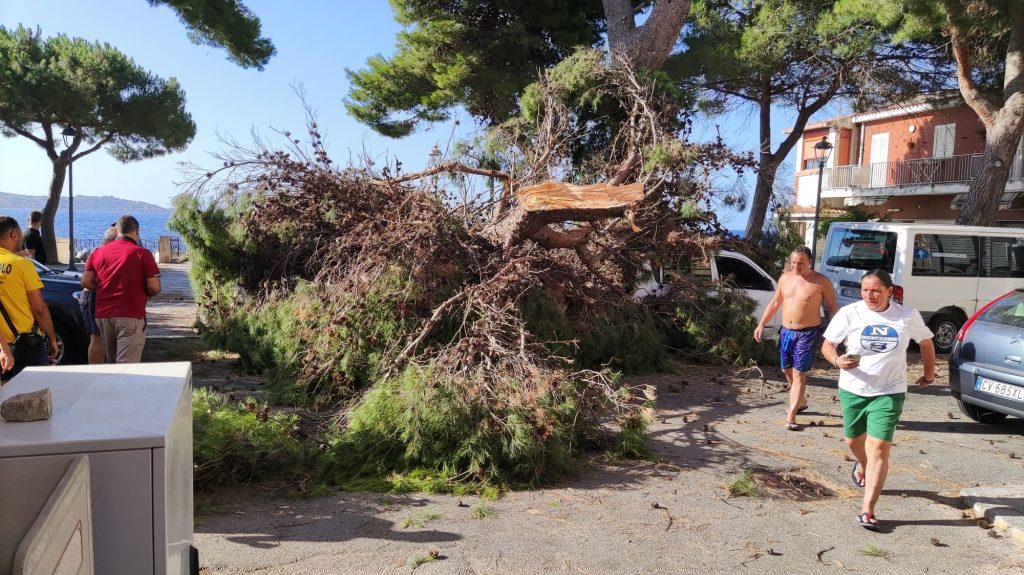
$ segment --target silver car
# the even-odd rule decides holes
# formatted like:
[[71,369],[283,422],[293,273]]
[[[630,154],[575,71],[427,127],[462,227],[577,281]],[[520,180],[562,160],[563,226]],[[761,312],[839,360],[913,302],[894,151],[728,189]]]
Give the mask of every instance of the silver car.
[[965,415],[978,422],[995,423],[1002,421],[1009,415],[1024,419],[1024,288],[1019,288],[1000,297],[987,304],[965,323],[959,332],[949,358],[950,390]]

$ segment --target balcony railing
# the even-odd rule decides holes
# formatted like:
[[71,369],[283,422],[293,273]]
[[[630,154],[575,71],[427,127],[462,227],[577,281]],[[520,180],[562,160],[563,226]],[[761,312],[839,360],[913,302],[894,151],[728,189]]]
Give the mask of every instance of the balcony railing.
[[[980,171],[982,154],[969,154],[942,158],[909,160],[874,163],[867,165],[853,165],[832,167],[825,170],[824,189],[852,188],[884,188],[933,184],[970,182]],[[1024,161],[1019,153],[1014,156],[1008,180],[1024,179]]]

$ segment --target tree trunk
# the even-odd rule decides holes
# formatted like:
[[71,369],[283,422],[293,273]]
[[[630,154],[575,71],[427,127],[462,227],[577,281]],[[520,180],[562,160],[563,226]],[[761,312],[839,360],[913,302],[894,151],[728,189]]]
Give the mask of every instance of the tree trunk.
[[996,117],[994,124],[987,129],[985,150],[979,172],[971,181],[963,207],[956,223],[963,225],[991,226],[995,223],[1001,197],[1005,189],[1014,155],[1020,142],[1024,128],[1024,105],[1015,113],[1010,113],[1006,106]]
[[771,144],[771,122],[770,118],[771,108],[770,78],[762,72],[761,85],[761,94],[759,100],[759,157],[754,196],[751,202],[747,225],[745,231],[745,238],[752,243],[757,243],[760,238],[772,194],[774,181],[778,166],[778,163],[772,161]]
[[43,218],[41,229],[41,233],[48,258],[48,263],[57,263],[57,250],[54,223],[67,173],[68,152],[66,151],[57,156],[52,165],[52,172],[48,195],[46,203],[42,210]]
[[671,53],[679,38],[682,26],[690,12],[690,0],[656,0],[646,21],[640,27],[636,26],[634,9],[631,0],[602,0],[608,31],[609,50],[613,56],[625,56],[636,68],[647,69],[659,69]]
[[947,0],[946,5],[950,42],[957,67],[958,86],[965,101],[977,114],[986,128],[986,143],[980,171],[972,180],[957,223],[965,225],[992,225],[995,221],[1001,197],[1005,189],[1014,153],[1024,132],[1024,11],[1017,10],[1013,13],[1005,63],[1002,98],[997,101],[979,89],[974,81],[969,40],[953,19],[956,8],[953,3]]

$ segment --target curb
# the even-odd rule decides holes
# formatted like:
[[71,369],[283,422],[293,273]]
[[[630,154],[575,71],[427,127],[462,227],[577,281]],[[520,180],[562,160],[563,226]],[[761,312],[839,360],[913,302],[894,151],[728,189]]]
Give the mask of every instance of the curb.
[[960,499],[967,505],[973,508],[976,517],[983,517],[998,529],[1005,530],[1017,541],[1024,543],[1024,485],[1012,485],[996,487],[978,487],[965,489],[960,492]]

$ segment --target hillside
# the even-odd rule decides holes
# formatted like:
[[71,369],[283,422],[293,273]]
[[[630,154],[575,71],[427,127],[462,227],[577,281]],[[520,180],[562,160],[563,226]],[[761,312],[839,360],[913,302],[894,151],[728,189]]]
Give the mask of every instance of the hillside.
[[[111,196],[98,196],[76,195],[74,199],[74,206],[76,211],[100,211],[134,213],[139,212],[167,212],[166,208],[149,203],[124,199]],[[32,196],[0,192],[0,211],[9,210],[41,210],[45,204],[46,198],[42,196]],[[59,210],[66,210],[67,198],[62,196]]]

